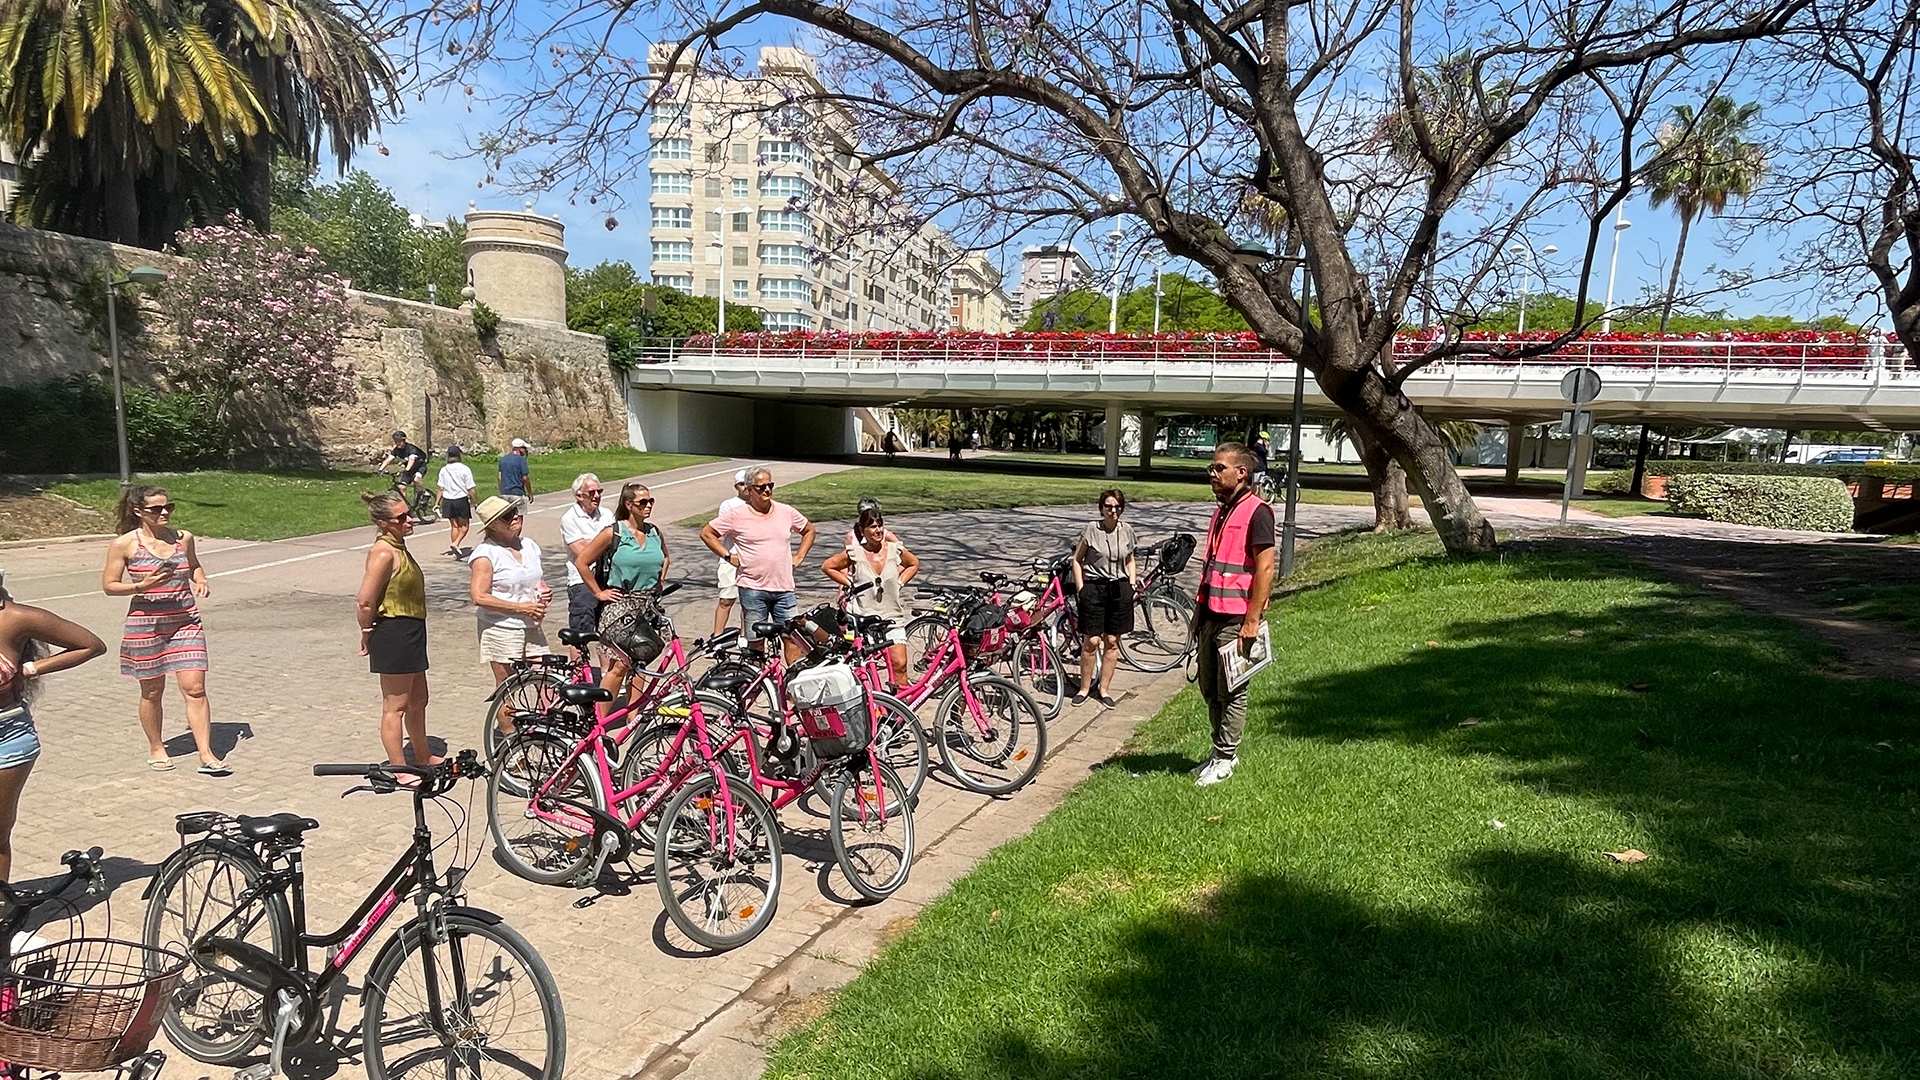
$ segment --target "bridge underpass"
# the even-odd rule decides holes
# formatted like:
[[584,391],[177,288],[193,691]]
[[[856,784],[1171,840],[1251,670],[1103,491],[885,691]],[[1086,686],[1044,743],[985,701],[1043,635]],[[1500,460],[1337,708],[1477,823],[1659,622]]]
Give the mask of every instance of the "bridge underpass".
[[[853,408],[891,406],[935,409],[1046,408],[1103,412],[1107,419],[1107,475],[1118,476],[1120,416],[1140,414],[1142,431],[1152,430],[1156,415],[1285,414],[1291,409],[1295,364],[1276,354],[1119,340],[1057,341],[940,347],[940,339],[903,339],[884,348],[836,348],[779,336],[683,350],[670,362],[641,365],[630,373],[629,426],[632,443],[641,449],[728,454],[846,454],[860,450]],[[1487,357],[1454,358],[1421,370],[1407,380],[1406,393],[1428,417],[1513,426],[1556,422],[1567,406],[1560,394],[1561,379],[1577,366],[1599,369],[1606,386],[1590,407],[1599,423],[1877,430],[1920,430],[1920,372],[1898,362],[1903,353],[1865,344],[1804,346],[1798,356],[1772,342],[1661,342],[1645,354],[1621,359],[1616,342],[1576,342],[1554,355],[1517,361]],[[1335,411],[1309,377],[1304,400],[1308,416],[1332,416]],[[1143,439],[1142,466],[1151,452],[1151,439]]]

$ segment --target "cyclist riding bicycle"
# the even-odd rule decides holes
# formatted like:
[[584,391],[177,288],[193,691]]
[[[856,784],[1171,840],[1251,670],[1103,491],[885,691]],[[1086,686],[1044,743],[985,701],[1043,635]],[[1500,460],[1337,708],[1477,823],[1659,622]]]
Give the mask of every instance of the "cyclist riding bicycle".
[[418,494],[426,495],[427,489],[422,481],[427,464],[427,455],[423,450],[409,441],[405,431],[395,430],[392,435],[393,446],[378,468],[385,471],[393,465],[397,486],[410,487]]

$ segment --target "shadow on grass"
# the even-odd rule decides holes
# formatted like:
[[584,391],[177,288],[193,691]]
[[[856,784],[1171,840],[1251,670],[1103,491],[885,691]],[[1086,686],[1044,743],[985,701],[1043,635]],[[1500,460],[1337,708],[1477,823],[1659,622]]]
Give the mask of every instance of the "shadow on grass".
[[[930,1080],[969,1077],[1695,1077],[1710,1080],[1779,1076],[1908,1077],[1920,1075],[1920,920],[1916,785],[1920,762],[1920,692],[1895,683],[1829,677],[1807,661],[1821,649],[1793,630],[1675,588],[1650,588],[1625,601],[1424,629],[1395,660],[1299,679],[1255,706],[1250,726],[1332,744],[1384,741],[1491,764],[1498,779],[1551,796],[1575,796],[1632,823],[1653,859],[1638,866],[1613,866],[1596,851],[1548,850],[1535,841],[1485,845],[1442,864],[1444,903],[1389,901],[1337,883],[1338,874],[1242,873],[1139,916],[1114,940],[1088,933],[1083,976],[1057,994],[1065,1009],[1008,999],[1003,1015],[981,1015],[961,1066],[923,1066],[901,1074]],[[1604,559],[1534,552],[1493,578],[1503,588],[1639,577]],[[1143,751],[1111,762],[1133,770],[1170,756]],[[1418,823],[1403,833],[1411,854],[1424,845]],[[1378,635],[1402,628],[1355,622]]]

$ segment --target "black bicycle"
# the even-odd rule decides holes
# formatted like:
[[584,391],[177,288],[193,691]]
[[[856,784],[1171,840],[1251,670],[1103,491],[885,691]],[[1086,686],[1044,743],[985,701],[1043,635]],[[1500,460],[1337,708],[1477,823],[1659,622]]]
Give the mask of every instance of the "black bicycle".
[[47,889],[16,889],[0,881],[0,1076],[12,1080],[55,1080],[60,1070],[94,1072],[109,1069],[124,1080],[153,1080],[167,1059],[163,1052],[146,1050],[158,1028],[154,1006],[171,991],[187,962],[181,954],[108,937],[85,937],[82,917],[75,913],[72,923],[83,927],[80,935],[47,944],[30,935],[34,913],[52,903],[78,908],[68,891],[84,883],[84,892],[97,897],[106,891],[99,865],[100,848],[88,852],[70,851],[61,859],[67,873]]
[[[324,764],[314,766],[314,775],[362,777],[377,794],[403,789],[402,777],[412,777],[415,827],[411,844],[342,927],[321,935],[308,932],[302,852],[304,835],[319,823],[292,813],[250,818],[205,811],[177,817],[182,847],[161,866],[149,888],[144,940],[186,952],[192,963],[165,1007],[162,1024],[178,1047],[200,1061],[234,1063],[271,1038],[269,1061],[241,1073],[248,1080],[280,1075],[287,1047],[320,1041],[324,1007],[349,964],[410,894],[417,914],[388,939],[364,977],[361,1048],[368,1077],[474,1077],[497,1074],[556,1080],[564,1074],[566,1035],[558,989],[536,950],[496,914],[464,905],[461,886],[471,863],[436,872],[425,804],[446,795],[458,782],[488,775],[473,750],[435,766]],[[318,972],[309,965],[308,951],[326,950]]]
[[436,521],[435,498],[431,488],[415,489],[412,484],[403,482],[402,475],[387,469],[376,469],[379,473],[390,477],[390,490],[405,502],[416,524],[430,524]]

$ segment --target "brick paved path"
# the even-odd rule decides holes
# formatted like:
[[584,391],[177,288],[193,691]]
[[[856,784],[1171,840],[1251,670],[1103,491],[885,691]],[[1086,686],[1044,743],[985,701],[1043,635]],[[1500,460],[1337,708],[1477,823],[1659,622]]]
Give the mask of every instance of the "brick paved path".
[[[21,879],[50,871],[64,849],[99,844],[107,850],[114,933],[137,937],[145,878],[176,845],[173,814],[205,807],[246,814],[294,810],[321,820],[308,849],[314,922],[327,925],[345,916],[407,842],[410,812],[403,798],[339,797],[347,784],[310,775],[315,761],[377,759],[378,685],[357,655],[352,605],[369,529],[269,543],[203,542],[214,593],[203,605],[213,666],[208,682],[219,747],[237,771],[226,780],[197,776],[177,696],[166,703],[176,772],[149,773],[135,717],[135,684],[119,675],[115,656],[124,601],[97,593],[102,543],[53,545],[0,552],[15,595],[83,622],[109,642],[110,654],[85,667],[47,679],[36,711],[45,748],[27,788],[14,846]],[[700,956],[671,929],[647,879],[632,893],[575,905],[595,894],[536,886],[512,877],[483,855],[468,883],[474,903],[504,913],[541,951],[559,982],[568,1013],[570,1077],[626,1077],[685,1053],[680,1043],[807,948],[848,958],[871,954],[887,925],[909,916],[991,848],[1026,829],[1180,682],[1176,675],[1111,712],[1083,706],[1052,727],[1054,757],[1033,786],[1011,799],[991,800],[930,780],[915,822],[923,858],[903,895],[869,909],[850,906],[851,889],[831,871],[823,819],[797,806],[782,812],[790,860],[780,914],[760,940],[725,956]],[[489,683],[475,649],[465,567],[442,554],[444,527],[434,525],[412,543],[428,577],[433,733],[458,748],[474,744]],[[902,516],[891,522],[925,559],[929,582],[973,581],[975,570],[1056,551],[1087,516],[1087,507]],[[690,582],[670,607],[688,637],[704,635],[711,616],[711,560],[690,529],[667,526],[677,579]],[[650,478],[660,499],[656,519],[669,522],[710,508],[731,491],[732,463],[709,463]],[[1204,525],[1204,506],[1141,506],[1129,511],[1144,538]],[[564,493],[537,498],[530,533],[548,554],[555,550]],[[165,1074],[171,1079],[231,1074],[175,1055]],[[485,849],[484,796],[477,791],[464,839]],[[829,553],[850,522],[823,522],[813,565]],[[780,464],[774,474],[784,484],[834,467]],[[830,594],[823,575],[801,571],[802,588],[825,600]],[[1123,669],[1116,690],[1149,689],[1146,678]],[[1110,735],[1096,745],[1077,738],[1090,722]],[[550,553],[547,579],[560,589],[563,573]],[[105,932],[97,908],[88,932]],[[556,607],[549,634],[565,620]],[[343,1015],[357,1021],[357,998]]]

